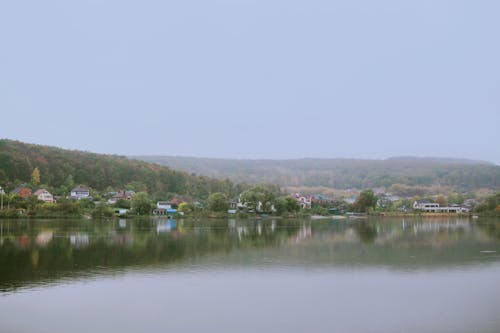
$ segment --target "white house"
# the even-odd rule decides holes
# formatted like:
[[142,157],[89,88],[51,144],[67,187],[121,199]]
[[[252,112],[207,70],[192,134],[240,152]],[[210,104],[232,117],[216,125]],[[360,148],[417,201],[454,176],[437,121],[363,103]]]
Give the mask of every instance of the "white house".
[[308,197],[303,196],[299,193],[295,193],[295,194],[291,196],[294,198],[302,209],[309,209],[311,208],[311,204],[312,202],[311,197],[307,198]]
[[435,203],[425,200],[418,200],[413,203],[413,209],[418,210],[420,210],[430,212],[435,212],[438,208],[439,210],[439,203]]
[[470,209],[456,205],[447,206],[443,207],[440,206],[439,203],[434,203],[427,201],[415,201],[413,205],[414,210],[419,210],[424,212],[445,213],[466,213],[470,211]]
[[39,200],[49,203],[53,203],[55,201],[53,195],[45,189],[38,189],[34,194],[38,199]]
[[90,192],[89,188],[81,185],[80,186],[73,188],[70,193],[70,197],[73,199],[79,200],[82,199],[90,198]]
[[167,201],[158,201],[156,207],[157,205],[157,209],[171,210],[172,208],[172,203]]

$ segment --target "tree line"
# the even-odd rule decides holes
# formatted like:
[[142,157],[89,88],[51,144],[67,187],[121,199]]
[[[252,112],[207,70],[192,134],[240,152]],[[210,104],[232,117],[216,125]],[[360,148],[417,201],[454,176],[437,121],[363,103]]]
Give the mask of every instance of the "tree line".
[[116,190],[125,188],[139,192],[144,191],[156,197],[168,197],[175,194],[198,198],[207,198],[211,193],[221,192],[230,197],[237,195],[246,189],[248,185],[231,181],[227,179],[216,179],[204,176],[198,176],[159,165],[142,161],[129,159],[123,156],[98,154],[80,151],[67,150],[54,147],[22,143],[18,141],[2,139],[0,143],[0,183],[6,190],[10,190],[23,183],[29,183],[49,189],[54,195],[67,195],[73,186],[83,184],[96,191]]
[[283,187],[292,186],[323,187],[341,189],[362,189],[382,187],[388,188],[393,185],[398,184],[408,187],[412,190],[420,190],[431,186],[450,187],[456,190],[467,191],[481,188],[500,189],[500,167],[488,162],[451,159],[427,158],[396,158],[384,160],[340,159],[305,159],[283,160],[246,160],[159,156],[142,156],[136,158],[151,162],[158,163],[180,170],[208,176],[221,177],[252,183],[276,183]]

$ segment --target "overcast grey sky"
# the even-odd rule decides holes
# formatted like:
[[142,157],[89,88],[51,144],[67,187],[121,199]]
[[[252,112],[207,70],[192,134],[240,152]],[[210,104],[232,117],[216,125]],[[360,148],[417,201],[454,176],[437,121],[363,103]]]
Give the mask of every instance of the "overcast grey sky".
[[401,155],[465,157],[500,162],[500,1],[420,0],[416,1],[386,0],[305,1],[283,0],[236,0],[128,1],[124,0],[36,1],[15,0],[0,3],[0,137],[102,153],[145,154],[251,158],[334,157],[380,158]]

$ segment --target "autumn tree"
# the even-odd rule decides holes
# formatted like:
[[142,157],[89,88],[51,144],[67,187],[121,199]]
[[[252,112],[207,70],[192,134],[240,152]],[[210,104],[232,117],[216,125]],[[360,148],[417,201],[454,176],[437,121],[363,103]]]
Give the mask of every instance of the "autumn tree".
[[436,199],[435,201],[441,206],[439,207],[444,207],[448,205],[447,199],[442,195],[439,195]]
[[35,167],[32,173],[31,178],[31,182],[33,186],[36,186],[40,184],[40,172],[38,168],[39,167]]

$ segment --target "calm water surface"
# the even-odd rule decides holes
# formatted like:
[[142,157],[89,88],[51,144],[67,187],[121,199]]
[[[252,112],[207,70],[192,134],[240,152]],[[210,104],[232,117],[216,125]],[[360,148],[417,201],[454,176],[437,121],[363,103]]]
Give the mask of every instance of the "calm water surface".
[[346,220],[172,220],[160,219],[105,221],[53,220],[0,220],[0,332],[256,332],[500,332],[500,220],[447,218],[439,219],[398,219]]

